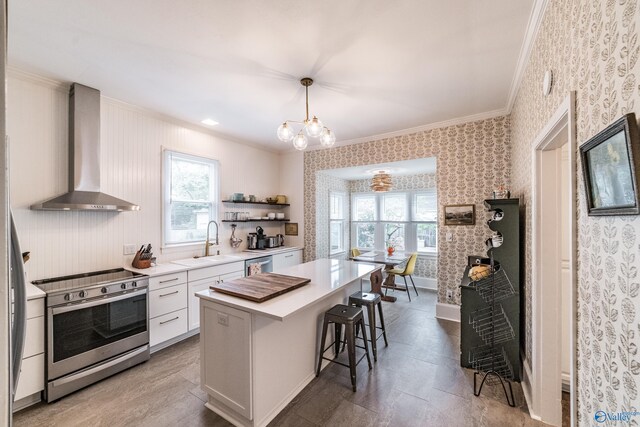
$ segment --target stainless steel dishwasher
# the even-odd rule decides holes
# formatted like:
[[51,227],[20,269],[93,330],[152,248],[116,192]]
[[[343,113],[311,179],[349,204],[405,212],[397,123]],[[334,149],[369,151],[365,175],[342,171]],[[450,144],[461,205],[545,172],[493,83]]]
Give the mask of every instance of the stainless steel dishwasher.
[[[250,259],[245,261],[245,271],[246,277],[256,273],[257,271],[262,272],[273,272],[273,259],[271,255],[262,257]],[[252,265],[259,265],[259,271],[254,266],[252,269]]]

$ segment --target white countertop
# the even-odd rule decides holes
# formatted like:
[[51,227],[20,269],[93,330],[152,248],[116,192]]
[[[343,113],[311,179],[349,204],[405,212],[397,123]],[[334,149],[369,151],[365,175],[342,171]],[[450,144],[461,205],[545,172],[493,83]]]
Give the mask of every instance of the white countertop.
[[31,283],[27,282],[25,285],[26,294],[27,300],[37,299],[40,298],[44,298],[46,295],[46,293]]
[[[303,250],[303,247],[281,247],[277,248],[260,250],[246,250],[242,252],[229,253],[223,255],[230,255],[235,258],[208,264],[187,266],[173,262],[162,263],[146,269],[136,269],[129,265],[123,267],[127,270],[146,275],[151,277],[168,274],[200,268],[227,264],[235,262],[243,262],[247,260],[275,254],[288,252],[298,250]],[[211,257],[215,260],[215,255]]]
[[295,313],[338,291],[343,287],[356,280],[367,277],[374,271],[384,266],[380,265],[342,260],[320,259],[279,270],[278,274],[307,278],[311,279],[310,283],[299,288],[261,303],[257,303],[210,290],[201,291],[195,294],[200,298],[235,308],[240,310],[262,315],[279,320],[283,320]]
[[127,270],[141,274],[147,275],[151,277],[156,276],[184,271],[188,270],[190,268],[185,266],[169,262],[165,263],[158,264],[149,268],[143,269],[138,269],[128,266],[123,267]]

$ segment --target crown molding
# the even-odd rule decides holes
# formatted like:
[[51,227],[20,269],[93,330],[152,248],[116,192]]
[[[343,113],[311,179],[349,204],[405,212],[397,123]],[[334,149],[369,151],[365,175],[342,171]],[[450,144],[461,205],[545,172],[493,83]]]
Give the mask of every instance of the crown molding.
[[[277,154],[283,151],[268,147],[263,144],[254,143],[233,138],[215,131],[207,127],[180,119],[151,109],[133,104],[117,99],[102,95],[101,98],[105,101],[130,111],[137,112],[164,122],[209,135],[215,138],[251,147],[259,150]],[[8,77],[50,88],[63,93],[68,94],[71,84],[70,82],[64,82],[25,71],[13,66],[7,66],[7,75]]]
[[[442,128],[464,124],[493,118],[508,115],[507,109],[498,109],[490,111],[476,114],[423,125],[416,127],[370,136],[337,142],[333,147],[337,147],[357,144],[408,135],[429,130]],[[304,151],[313,151],[327,149],[321,146],[313,146],[308,148]],[[295,149],[286,150],[286,152],[295,151]]]
[[527,66],[539,31],[548,2],[548,0],[534,0],[534,2],[528,22],[524,40],[520,51],[516,68],[511,84],[507,104],[505,109],[507,113],[511,113],[513,107]]

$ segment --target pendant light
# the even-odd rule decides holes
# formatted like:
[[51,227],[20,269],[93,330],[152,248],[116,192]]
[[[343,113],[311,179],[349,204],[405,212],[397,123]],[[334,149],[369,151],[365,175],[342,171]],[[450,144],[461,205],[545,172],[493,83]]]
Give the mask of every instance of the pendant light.
[[[313,138],[319,138],[322,146],[327,148],[333,146],[336,140],[335,134],[322,123],[315,115],[309,120],[309,102],[308,89],[313,83],[312,78],[304,77],[299,82],[305,87],[306,111],[305,120],[301,122],[297,121],[287,120],[278,127],[277,132],[278,139],[284,142],[293,142],[293,146],[298,150],[302,150],[306,149],[308,142],[307,136]],[[302,124],[304,126],[296,133],[292,126],[292,123]]]
[[370,187],[374,192],[386,192],[392,190],[392,183],[391,176],[383,170],[382,170],[375,174],[372,180]]

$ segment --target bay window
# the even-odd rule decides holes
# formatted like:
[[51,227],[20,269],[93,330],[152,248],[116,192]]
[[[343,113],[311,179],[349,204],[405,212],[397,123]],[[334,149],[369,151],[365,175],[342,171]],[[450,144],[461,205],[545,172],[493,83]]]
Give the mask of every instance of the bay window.
[[437,201],[435,188],[425,190],[389,192],[380,194],[370,193],[352,193],[351,233],[353,245],[361,250],[384,250],[391,244],[397,251],[416,252],[422,254],[437,253]]

